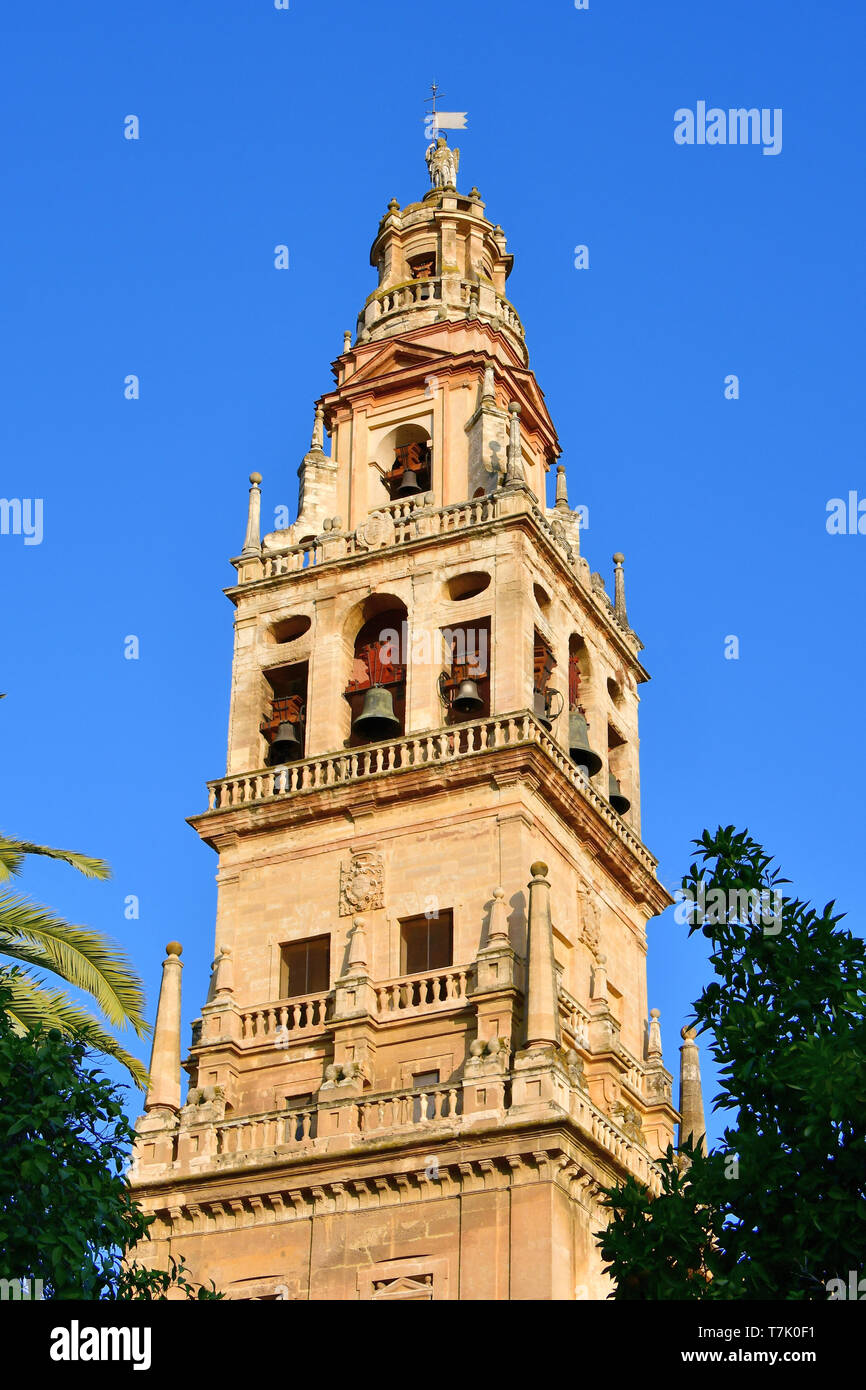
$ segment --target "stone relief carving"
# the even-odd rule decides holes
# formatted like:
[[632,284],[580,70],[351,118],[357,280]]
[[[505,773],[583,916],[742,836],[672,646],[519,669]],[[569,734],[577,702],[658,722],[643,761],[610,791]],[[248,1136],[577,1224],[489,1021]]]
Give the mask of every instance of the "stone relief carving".
[[341,865],[340,892],[340,916],[349,915],[384,907],[384,867],[381,855],[374,851],[360,851],[353,854],[348,865]]
[[580,923],[579,930],[579,939],[588,947],[594,958],[598,958],[600,943],[600,931],[598,911],[594,895],[589,887],[585,886],[578,890]]
[[375,549],[391,545],[395,543],[395,528],[393,519],[388,512],[373,512],[362,525],[357,528],[355,533],[358,544],[366,548]]

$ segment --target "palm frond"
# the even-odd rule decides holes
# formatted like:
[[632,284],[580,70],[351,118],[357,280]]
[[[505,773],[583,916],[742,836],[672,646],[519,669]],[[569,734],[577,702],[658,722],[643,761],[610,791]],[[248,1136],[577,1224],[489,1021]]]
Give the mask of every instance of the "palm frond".
[[28,855],[36,855],[60,860],[75,868],[86,877],[104,880],[111,877],[111,868],[105,860],[71,851],[51,848],[0,834],[0,882],[20,873],[24,858]]
[[139,1036],[145,1036],[151,1031],[144,1017],[145,999],[142,983],[122,950],[107,938],[84,927],[67,923],[43,906],[7,893],[0,893],[0,952],[34,965],[51,970],[72,985],[89,993],[109,1021],[116,1027],[130,1025]]
[[63,992],[48,987],[40,980],[19,969],[14,969],[4,975],[4,982],[9,992],[6,1011],[18,1033],[30,1031],[40,1024],[47,1028],[55,1028],[66,1036],[74,1036],[96,1051],[112,1057],[122,1064],[141,1088],[146,1089],[149,1083],[148,1072],[141,1062],[126,1051],[111,1035],[106,1032],[94,1017],[71,1002]]

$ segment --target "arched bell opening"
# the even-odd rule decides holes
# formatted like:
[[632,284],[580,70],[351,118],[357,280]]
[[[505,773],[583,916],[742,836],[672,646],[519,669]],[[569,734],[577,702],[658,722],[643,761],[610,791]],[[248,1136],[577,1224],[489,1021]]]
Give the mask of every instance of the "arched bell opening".
[[354,639],[352,672],[344,694],[350,706],[351,725],[348,747],[355,747],[399,737],[405,732],[408,628],[406,607],[392,598],[388,607],[381,607],[373,598],[366,606],[367,615]]
[[591,742],[589,725],[587,721],[585,704],[589,691],[590,662],[585,640],[574,632],[569,639],[568,700],[569,710],[569,753],[572,760],[588,780],[596,775],[603,767],[603,758]]
[[408,500],[421,496],[432,489],[432,441],[429,432],[420,424],[413,423],[399,426],[386,437],[377,451],[377,460],[381,471],[382,483],[389,501]]
[[563,693],[550,682],[557,663],[551,647],[545,637],[535,628],[533,656],[533,701],[532,708],[536,717],[548,733],[552,732],[554,724],[562,712],[564,705]]
[[305,749],[308,666],[306,661],[267,670],[265,674],[268,690],[265,715],[259,727],[266,747],[265,761],[270,766],[280,766],[304,757]]
[[439,687],[447,725],[453,725],[489,716],[491,711],[490,642],[490,617],[484,617],[457,624],[452,624],[441,630],[443,655],[443,670],[440,678]]
[[625,817],[630,810],[631,804],[629,789],[629,766],[628,759],[629,753],[627,741],[612,724],[608,724],[608,786],[607,793],[610,804],[620,817]]

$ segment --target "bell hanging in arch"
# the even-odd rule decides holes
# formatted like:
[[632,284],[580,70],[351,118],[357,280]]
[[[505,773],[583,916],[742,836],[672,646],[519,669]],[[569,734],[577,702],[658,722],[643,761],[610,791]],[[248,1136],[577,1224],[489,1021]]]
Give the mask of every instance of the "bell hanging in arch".
[[302,746],[298,733],[298,727],[294,722],[283,721],[279,725],[275,736],[270,746],[269,762],[271,766],[281,765],[300,756],[302,752]]
[[416,472],[407,467],[404,470],[396,495],[399,498],[405,498],[415,496],[421,493],[422,490],[419,484]]
[[400,730],[400,723],[395,714],[392,693],[381,685],[372,685],[366,690],[361,711],[354,721],[352,731],[366,741],[377,742],[397,735]]
[[590,747],[586,720],[578,708],[574,708],[569,713],[569,750],[571,758],[577,765],[581,765],[586,768],[587,775],[591,777],[600,771],[602,764],[602,758]]
[[608,798],[611,805],[618,815],[624,816],[630,807],[630,801],[622,794],[618,780],[613,773],[609,773],[609,793]]
[[477,683],[474,679],[467,678],[461,682],[455,693],[451,709],[460,714],[473,715],[482,713],[484,706],[484,701],[480,694]]

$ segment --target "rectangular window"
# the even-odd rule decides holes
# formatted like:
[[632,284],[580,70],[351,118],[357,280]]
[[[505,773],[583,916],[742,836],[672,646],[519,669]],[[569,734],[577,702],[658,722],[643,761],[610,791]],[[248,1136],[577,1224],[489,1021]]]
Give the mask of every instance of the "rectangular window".
[[281,946],[281,965],[280,998],[291,998],[328,991],[330,984],[330,935],[324,935]]
[[453,960],[452,949],[453,923],[452,914],[450,910],[439,912],[436,917],[417,916],[400,920],[401,958],[401,975],[414,975],[450,966]]

